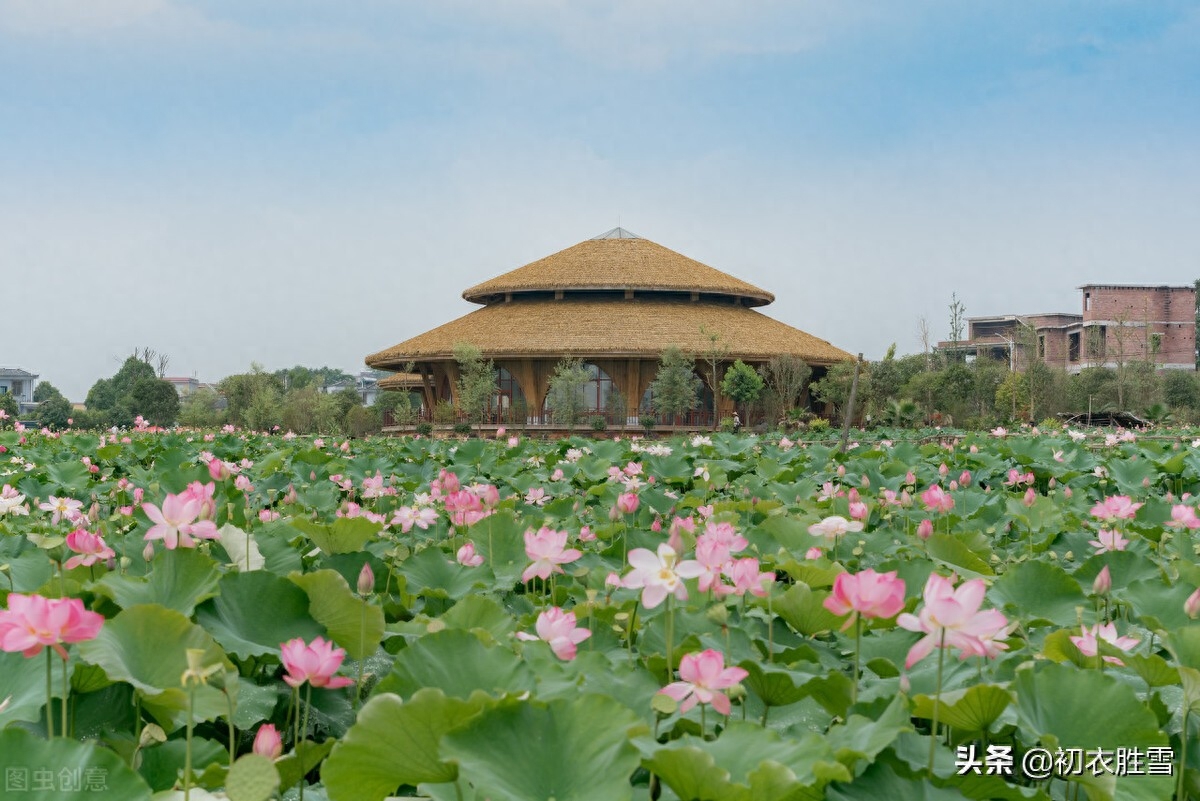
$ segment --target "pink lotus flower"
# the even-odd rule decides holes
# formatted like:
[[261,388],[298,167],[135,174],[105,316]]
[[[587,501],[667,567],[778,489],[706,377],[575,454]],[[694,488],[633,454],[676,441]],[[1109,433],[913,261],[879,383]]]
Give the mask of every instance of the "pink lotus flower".
[[684,714],[698,703],[711,705],[719,714],[730,715],[732,705],[727,695],[721,691],[734,686],[748,675],[747,671],[738,667],[725,668],[724,656],[716,650],[708,649],[698,654],[690,653],[682,657],[679,668],[680,681],[668,685],[659,691],[680,703],[680,713]]
[[1098,540],[1089,540],[1089,544],[1096,548],[1098,553],[1109,551],[1124,551],[1130,540],[1123,537],[1119,531],[1100,529],[1097,534]]
[[1008,625],[1008,620],[996,609],[980,610],[986,589],[983,579],[967,580],[955,590],[954,577],[946,578],[934,573],[929,576],[924,592],[924,605],[918,616],[905,612],[897,618],[898,625],[907,630],[927,634],[908,651],[905,668],[910,668],[937,647],[959,648],[961,660],[973,655],[984,656],[1004,648],[1004,644],[994,642],[993,637]]
[[637,511],[640,502],[636,494],[630,492],[618,494],[616,505],[617,509],[623,514],[632,514]]
[[818,523],[809,526],[808,531],[813,536],[824,538],[827,542],[832,544],[839,538],[849,532],[858,532],[863,530],[863,523],[859,521],[850,521],[840,516],[828,516]]
[[202,520],[212,520],[215,515],[215,502],[214,497],[215,487],[214,483],[203,484],[199,482],[192,482],[179,497],[184,498],[192,498],[198,502],[198,517]]
[[1173,528],[1182,528],[1193,529],[1200,528],[1200,518],[1198,518],[1193,507],[1183,504],[1173,505],[1171,512],[1171,520],[1165,524]]
[[720,587],[721,595],[734,594],[741,597],[747,592],[757,597],[765,597],[768,593],[768,587],[775,582],[775,572],[760,572],[760,564],[758,559],[753,557],[747,557],[733,561],[727,565],[724,572],[733,582],[732,586],[726,586]]
[[192,494],[182,493],[178,495],[167,494],[161,509],[150,503],[143,503],[142,508],[147,517],[155,524],[146,533],[144,539],[148,541],[161,540],[169,551],[181,546],[189,548],[195,547],[195,539],[219,539],[219,533],[212,520],[195,522],[202,504]]
[[469,567],[476,567],[484,563],[484,557],[477,553],[473,543],[468,542],[459,548],[456,554],[456,559],[459,564]]
[[934,532],[933,524],[930,519],[923,519],[918,525],[916,535],[923,540],[928,540]]
[[866,504],[860,501],[856,501],[849,504],[849,514],[852,519],[860,521],[866,520],[869,515],[869,510]]
[[214,481],[222,481],[228,479],[232,473],[229,465],[225,462],[215,457],[208,461],[208,468],[210,475]]
[[1025,507],[1030,508],[1036,503],[1037,494],[1034,489],[1031,487],[1025,491],[1022,502]]
[[1095,578],[1093,584],[1093,593],[1097,595],[1106,595],[1111,589],[1112,585],[1111,574],[1108,566],[1106,564]]
[[932,485],[921,494],[921,498],[927,509],[932,512],[936,512],[949,513],[954,507],[954,501],[952,497],[942,489],[940,485]]
[[1110,525],[1120,519],[1130,519],[1134,517],[1137,511],[1144,504],[1140,503],[1133,503],[1128,496],[1109,496],[1097,504],[1091,509],[1090,514]]
[[295,688],[308,681],[312,687],[335,689],[355,684],[352,679],[335,675],[346,655],[345,649],[334,648],[332,642],[328,642],[318,635],[309,646],[300,638],[295,638],[281,645],[281,659],[287,674],[283,677],[285,682]]
[[550,645],[552,651],[560,660],[569,661],[575,658],[578,644],[589,638],[592,634],[588,629],[576,626],[576,617],[573,611],[565,611],[558,607],[551,607],[539,614],[535,628],[537,636],[519,631],[516,636],[521,640],[530,641],[542,640]]
[[0,488],[0,517],[7,514],[18,515],[27,515],[29,510],[24,504],[26,496],[18,493],[14,488],[7,484]]
[[560,565],[575,561],[582,556],[582,552],[576,549],[567,549],[568,531],[555,531],[544,526],[535,532],[531,529],[526,531],[524,536],[526,553],[532,562],[523,573],[521,579],[526,582],[537,576],[543,579],[548,579],[552,573],[564,573]]
[[[1124,651],[1128,651],[1139,643],[1139,639],[1132,637],[1118,637],[1116,628],[1114,623],[1102,624],[1097,623],[1092,628],[1083,627],[1081,635],[1068,637],[1084,656],[1093,657],[1098,654],[1098,640],[1104,641]],[[1103,661],[1123,667],[1123,661],[1113,656],[1102,656]]]
[[715,538],[703,536],[696,541],[696,560],[703,570],[699,575],[698,588],[699,592],[706,592],[719,586],[724,568],[732,561],[728,545]]
[[99,561],[115,558],[115,552],[105,544],[103,538],[84,529],[77,529],[66,536],[66,544],[69,549],[77,554],[66,561],[65,568],[69,570],[79,566],[90,566]]
[[452,524],[456,526],[470,526],[487,516],[480,497],[469,490],[456,490],[445,496],[444,501],[445,508]]
[[849,615],[841,630],[853,624],[859,615],[865,618],[887,619],[895,616],[903,609],[905,602],[905,582],[898,578],[895,571],[880,574],[869,568],[856,574],[842,573],[836,577],[831,595],[824,600],[823,606],[837,616]]
[[50,599],[35,594],[29,595],[10,593],[7,599],[8,609],[0,611],[0,650],[7,652],[22,652],[26,658],[38,655],[45,646],[50,646],[65,660],[68,655],[63,645],[91,639],[97,635],[104,622],[104,616],[87,610],[81,600],[76,598]]
[[264,724],[259,727],[255,737],[252,749],[252,753],[274,760],[282,756],[283,744],[281,736],[273,724]]
[[550,500],[550,496],[547,496],[545,489],[538,487],[529,489],[524,498],[526,504],[539,506],[543,505]]
[[61,498],[51,495],[46,503],[39,504],[40,510],[52,512],[51,524],[57,524],[64,518],[72,523],[76,523],[78,519],[82,517],[81,509],[83,505],[81,501],[68,498]]
[[421,507],[401,506],[394,512],[391,524],[400,526],[403,533],[409,533],[414,525],[425,531],[437,521],[437,512],[430,507]]
[[1200,589],[1197,589],[1187,598],[1184,604],[1184,611],[1192,620],[1200,616]]
[[805,554],[805,558],[809,560],[813,560],[821,558],[823,554],[823,552],[821,548],[815,546],[808,549]]
[[628,560],[633,570],[624,577],[624,587],[632,589],[643,588],[642,603],[646,608],[655,608],[671,594],[682,601],[687,599],[687,591],[683,580],[700,576],[703,571],[702,565],[693,560],[679,561],[676,551],[666,543],[658,545],[657,554],[642,548],[629,551]]
[[731,523],[725,522],[717,522],[708,521],[705,526],[705,532],[697,539],[711,539],[728,547],[731,553],[739,552],[748,546],[748,541],[738,533]]

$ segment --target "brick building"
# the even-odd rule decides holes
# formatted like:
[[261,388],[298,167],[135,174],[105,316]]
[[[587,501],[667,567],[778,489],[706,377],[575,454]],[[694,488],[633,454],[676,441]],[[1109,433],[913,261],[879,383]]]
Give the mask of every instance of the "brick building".
[[1196,369],[1196,294],[1193,286],[1092,284],[1082,286],[1082,314],[1052,313],[968,318],[968,337],[964,342],[939,342],[939,349],[971,359],[981,356],[1009,361],[1017,369],[1034,357],[1075,374],[1086,367],[1114,367],[1123,362],[1150,361],[1162,369]]

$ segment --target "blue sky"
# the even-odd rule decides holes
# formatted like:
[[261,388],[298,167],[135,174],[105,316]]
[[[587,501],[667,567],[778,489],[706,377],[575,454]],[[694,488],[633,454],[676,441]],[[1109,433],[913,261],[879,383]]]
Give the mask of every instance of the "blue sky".
[[1083,282],[1189,283],[1200,275],[1200,4],[1140,2],[811,2],[396,0],[185,2],[181,0],[0,0],[0,272],[37,293],[38,302],[7,304],[2,363],[33,369],[78,400],[137,345],[169,353],[172,372],[213,380],[251,365],[330,364],[356,370],[364,356],[471,310],[458,294],[468,286],[621,224],[646,237],[771,290],[779,297],[767,313],[872,359],[896,341],[901,352],[916,351],[918,317],[945,338],[952,291],[971,315],[1077,309]]

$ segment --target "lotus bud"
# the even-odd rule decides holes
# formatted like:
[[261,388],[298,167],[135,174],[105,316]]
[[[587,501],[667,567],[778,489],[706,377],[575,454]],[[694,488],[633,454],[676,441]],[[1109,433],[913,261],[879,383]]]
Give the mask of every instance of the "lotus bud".
[[148,562],[152,561],[154,557],[154,549],[153,542],[147,542],[147,543],[142,553],[144,560]]
[[1036,501],[1037,495],[1033,488],[1028,488],[1024,494],[1023,503],[1026,507],[1032,507]]
[[1093,593],[1097,595],[1105,595],[1111,590],[1112,584],[1110,570],[1106,564],[1097,575],[1093,583]]
[[252,747],[253,753],[274,760],[281,756],[283,749],[283,744],[281,736],[273,724],[264,724],[259,727]]
[[958,481],[959,485],[965,487],[970,485],[972,477],[970,471],[964,470],[960,475]]
[[1048,488],[1053,489],[1057,486],[1057,482],[1055,478],[1051,477],[1048,482]]
[[814,546],[809,548],[806,552],[805,558],[809,560],[815,560],[822,557],[823,553],[822,549]]
[[899,688],[903,693],[907,693],[911,691],[911,683],[907,674],[902,674],[899,681]]
[[357,590],[359,595],[364,597],[370,594],[373,590],[375,582],[375,577],[372,569],[369,563],[365,562],[358,577],[357,584]]
[[1196,589],[1187,599],[1184,604],[1184,611],[1190,618],[1194,619],[1200,616],[1200,589]]
[[938,471],[941,476],[945,477],[949,472],[949,468],[944,462],[940,464]]
[[1064,498],[1069,499],[1072,497],[1073,493],[1071,487],[1065,487],[1063,492]]
[[660,533],[662,529],[661,518],[655,518],[651,525],[651,530],[656,533]]
[[921,539],[926,540],[932,536],[933,532],[933,525],[931,519],[925,519],[920,522],[917,529],[917,534]]
[[838,477],[844,477],[846,474],[846,470],[844,465],[839,464],[836,471]]
[[214,457],[208,462],[208,468],[210,475],[214,481],[221,481],[229,478],[231,472],[228,467],[221,459]]
[[905,476],[904,483],[907,485],[915,485],[916,481],[916,477],[912,471],[908,471]]
[[958,481],[951,480],[949,484],[949,491],[955,491],[959,489]]
[[93,502],[89,509],[87,517],[90,522],[94,523],[98,522],[100,509],[98,502]]
[[611,588],[619,588],[623,587],[623,583],[619,574],[615,572],[610,572],[606,577],[605,582],[605,586]]

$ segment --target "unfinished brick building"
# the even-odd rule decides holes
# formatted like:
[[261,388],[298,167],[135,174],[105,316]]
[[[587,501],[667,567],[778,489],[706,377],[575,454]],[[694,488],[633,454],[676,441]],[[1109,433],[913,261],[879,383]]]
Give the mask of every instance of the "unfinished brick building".
[[1161,369],[1196,369],[1196,294],[1194,286],[1091,284],[1082,286],[1082,314],[1062,313],[993,316],[968,318],[968,338],[964,342],[939,342],[939,349],[972,359],[980,356],[1010,361],[1010,366],[1018,369],[1032,357],[1074,373],[1088,367],[1111,367],[1134,361],[1149,361]]

